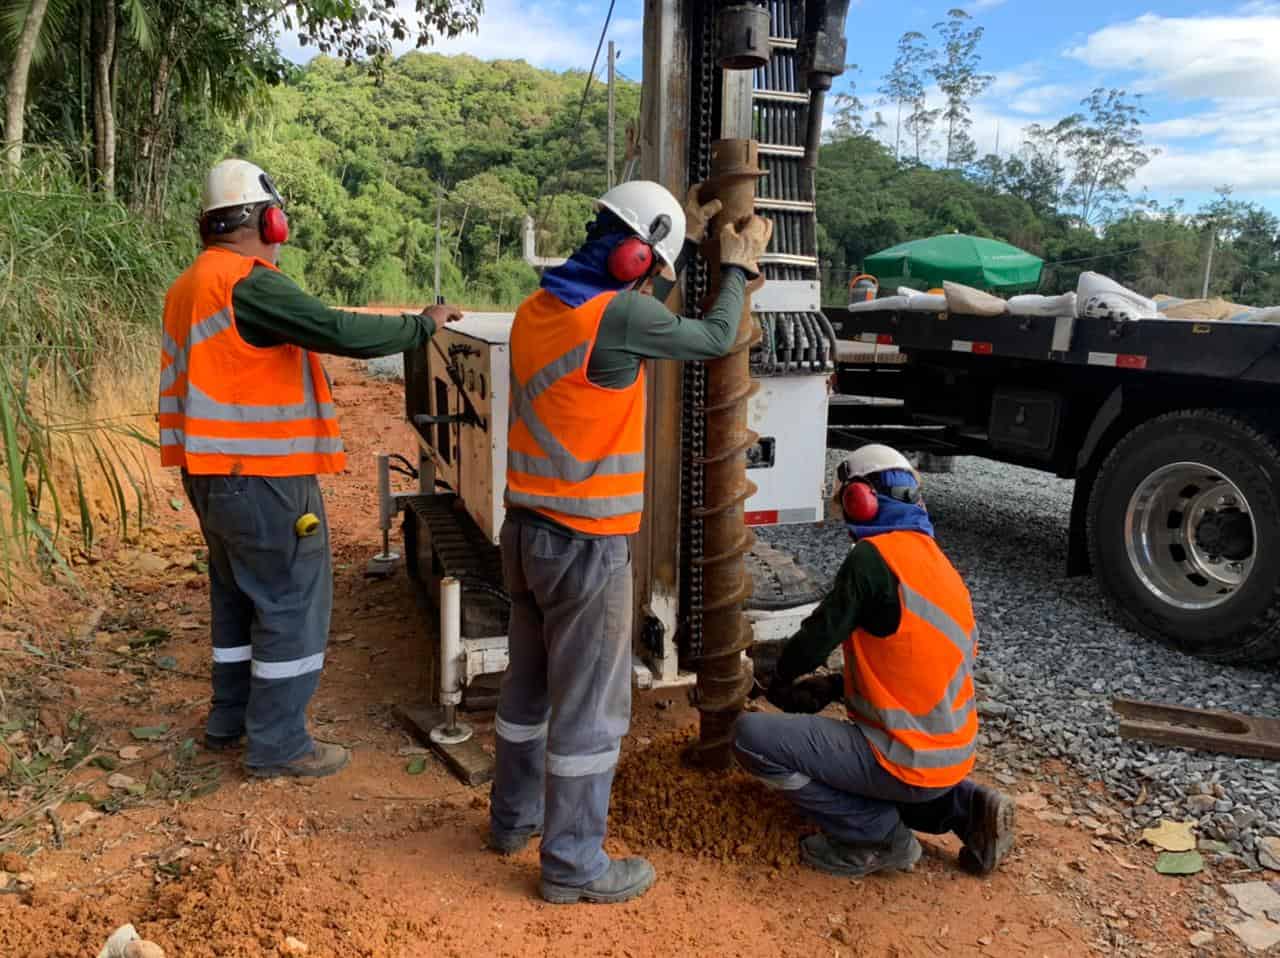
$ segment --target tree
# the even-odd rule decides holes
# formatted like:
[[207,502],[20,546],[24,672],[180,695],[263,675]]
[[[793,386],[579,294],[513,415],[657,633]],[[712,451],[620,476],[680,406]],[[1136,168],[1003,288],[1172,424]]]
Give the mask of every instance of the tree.
[[1061,144],[1054,129],[1033,124],[1026,129],[1023,142],[1017,154],[1006,161],[1004,175],[1005,186],[1011,193],[1023,199],[1042,217],[1056,216],[1065,188],[1066,168],[1061,155]]
[[967,137],[967,130],[971,126],[970,101],[987,90],[994,80],[993,76],[977,72],[981,58],[976,50],[985,30],[980,26],[970,26],[973,18],[962,9],[954,8],[948,12],[947,19],[933,25],[942,43],[941,50],[935,52],[928,73],[937,83],[945,99],[942,117],[946,125],[946,168],[963,167],[966,151],[972,159],[971,141]]
[[1070,177],[1062,199],[1074,207],[1080,224],[1088,227],[1126,199],[1128,185],[1138,170],[1147,164],[1156,151],[1145,146],[1141,123],[1147,111],[1140,106],[1140,94],[1131,98],[1124,90],[1097,88],[1081,102],[1087,112],[1072,114],[1053,127],[1050,135],[1059,144],[1070,167]]
[[832,97],[835,108],[831,139],[842,139],[863,134],[864,130],[862,113],[866,105],[857,94],[855,75],[861,70],[856,64],[847,64],[845,70],[847,89]]
[[355,0],[251,0],[250,6],[258,18],[257,26],[262,27],[278,17],[286,30],[297,28],[299,41],[304,45],[315,45],[322,53],[338,55],[349,62],[369,59],[382,63],[392,50],[392,45],[413,38],[416,48],[429,46],[435,34],[451,38],[477,29],[484,0],[415,0],[415,16],[402,12],[402,4],[385,0],[366,4]]
[[[927,41],[923,34],[915,31],[908,31],[901,36],[898,42],[896,57],[890,69],[884,76],[878,92],[882,95],[882,103],[896,106],[894,133],[894,159],[900,159],[904,106],[910,106],[914,114],[917,104],[923,104],[925,92],[922,72],[928,59]],[[919,161],[919,146],[917,142],[916,157]]]
[[29,73],[48,6],[49,0],[32,0],[19,33],[13,62],[8,75],[6,87],[6,111],[4,131],[5,160],[12,174],[20,167],[21,163]]

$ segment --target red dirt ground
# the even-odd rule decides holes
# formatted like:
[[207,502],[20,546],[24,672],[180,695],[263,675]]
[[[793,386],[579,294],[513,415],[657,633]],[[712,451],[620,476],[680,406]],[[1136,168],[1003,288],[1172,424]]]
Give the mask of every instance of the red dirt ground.
[[[350,458],[349,472],[324,480],[338,571],[332,644],[312,718],[316,734],[354,748],[353,765],[336,777],[309,784],[249,782],[231,757],[218,757],[221,784],[213,793],[181,801],[133,799],[116,812],[77,825],[88,805],[64,800],[55,813],[64,835],[57,849],[50,817],[12,825],[36,798],[33,787],[0,790],[0,866],[25,873],[33,888],[0,895],[0,954],[78,957],[95,954],[114,927],[130,921],[174,958],[281,954],[286,935],[305,941],[310,956],[566,955],[999,956],[1078,956],[1085,953],[1184,955],[1210,874],[1180,880],[1154,874],[1152,851],[1022,815],[1018,849],[997,876],[981,881],[954,868],[955,840],[925,839],[926,857],[914,873],[847,882],[812,873],[770,849],[791,849],[788,815],[750,783],[702,788],[692,772],[661,779],[665,746],[697,720],[679,691],[639,694],[620,787],[628,788],[623,833],[631,849],[650,854],[661,877],[649,895],[623,906],[550,907],[536,898],[536,848],[504,861],[485,851],[487,789],[464,788],[430,756],[422,774],[408,774],[416,746],[391,717],[392,704],[414,701],[426,632],[403,572],[384,582],[364,579],[364,562],[378,548],[373,454],[413,449],[397,385],[365,379],[355,363],[332,364]],[[90,595],[79,600],[47,591],[0,612],[0,723],[27,722],[26,730],[8,735],[15,754],[56,735],[75,738],[70,716],[83,712],[102,753],[140,744],[143,755],[117,769],[140,782],[171,768],[174,745],[200,728],[208,693],[207,586],[194,564],[202,543],[190,512],[166,505],[181,490],[170,475],[160,481],[159,509],[140,539],[78,566]],[[178,670],[126,669],[114,649],[151,627],[171,632],[151,654],[176,657]],[[106,771],[84,766],[67,779],[97,798],[107,794]],[[134,742],[131,727],[169,725],[163,740]],[[78,648],[73,639],[99,604],[106,615]],[[492,742],[491,716],[475,720],[484,743]]]

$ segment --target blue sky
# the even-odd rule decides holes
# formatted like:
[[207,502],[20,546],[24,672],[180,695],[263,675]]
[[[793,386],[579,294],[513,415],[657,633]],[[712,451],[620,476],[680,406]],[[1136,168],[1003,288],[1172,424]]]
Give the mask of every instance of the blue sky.
[[[972,0],[968,3],[903,0],[853,0],[849,23],[849,60],[862,68],[854,78],[863,100],[874,101],[881,77],[892,61],[898,36],[909,29],[925,33],[955,5],[966,9],[987,31],[982,43],[983,69],[997,78],[990,91],[974,104],[974,136],[983,153],[994,149],[998,128],[1001,154],[1016,150],[1023,130],[1030,122],[1051,123],[1073,111],[1094,86],[1116,86],[1142,94],[1148,112],[1147,141],[1161,150],[1133,184],[1163,201],[1183,197],[1191,210],[1211,197],[1216,185],[1232,184],[1237,198],[1259,202],[1280,214],[1280,2],[1187,0],[1073,0],[1068,4],[1039,0]],[[585,69],[590,62],[608,4],[575,0],[488,0],[479,33],[435,45],[442,52],[467,52],[483,58],[519,58],[551,69]],[[620,71],[638,81],[641,74],[642,0],[618,0],[609,34],[620,48]],[[309,57],[291,38],[282,38],[285,52],[297,60]]]

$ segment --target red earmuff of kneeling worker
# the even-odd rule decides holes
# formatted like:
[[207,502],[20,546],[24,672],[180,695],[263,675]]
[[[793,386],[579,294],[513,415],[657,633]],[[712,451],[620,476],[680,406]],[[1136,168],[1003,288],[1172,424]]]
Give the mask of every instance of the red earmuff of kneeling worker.
[[876,492],[871,483],[864,479],[854,479],[845,483],[842,488],[840,498],[842,510],[846,521],[858,524],[868,523],[875,519],[879,511],[879,503]]

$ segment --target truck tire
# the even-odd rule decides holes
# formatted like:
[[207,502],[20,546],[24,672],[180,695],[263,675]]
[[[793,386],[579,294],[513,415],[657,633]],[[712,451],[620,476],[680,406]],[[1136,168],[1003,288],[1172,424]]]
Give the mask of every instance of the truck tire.
[[1244,416],[1212,410],[1185,410],[1166,414],[1137,426],[1119,441],[1103,462],[1088,503],[1087,535],[1094,573],[1120,619],[1140,632],[1177,649],[1213,661],[1228,663],[1265,662],[1280,658],[1280,448],[1275,438]]

